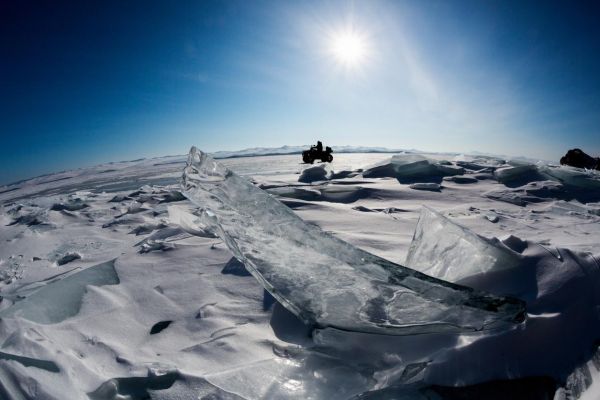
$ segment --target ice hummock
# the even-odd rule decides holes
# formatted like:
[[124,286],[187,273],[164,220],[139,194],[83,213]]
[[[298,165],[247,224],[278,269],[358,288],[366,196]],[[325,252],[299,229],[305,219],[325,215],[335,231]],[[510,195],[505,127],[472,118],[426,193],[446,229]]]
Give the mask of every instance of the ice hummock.
[[530,182],[544,180],[544,177],[540,174],[536,165],[531,164],[513,163],[494,170],[494,176],[497,181],[505,185],[514,187],[515,186],[520,186]]
[[303,170],[298,179],[299,182],[307,183],[311,183],[317,181],[321,181],[328,180],[331,176],[333,172],[329,167],[324,164],[313,166],[307,168]]
[[268,194],[213,160],[204,153],[192,146],[182,180],[183,194],[201,208],[199,223],[209,226],[223,239],[236,258],[243,262],[252,274],[280,303],[306,323],[314,327],[383,334],[402,335],[441,332],[465,332],[492,329],[510,329],[524,320],[525,304],[517,299],[493,296],[435,278],[368,253],[330,235],[300,219],[293,211]]
[[475,275],[483,274],[501,269],[515,268],[519,262],[518,254],[505,247],[497,240],[486,239],[451,221],[428,207],[423,206],[406,261],[406,265],[411,268],[435,277],[452,282],[457,282],[464,278]]
[[365,170],[362,175],[366,178],[391,177],[406,183],[415,182],[427,179],[437,178],[446,176],[461,175],[465,172],[464,168],[456,166],[446,162],[433,160],[417,154],[397,154],[386,161],[373,166]]
[[562,166],[541,165],[538,168],[541,173],[551,179],[560,182],[564,185],[587,190],[596,190],[600,189],[600,171],[590,170],[568,166]]

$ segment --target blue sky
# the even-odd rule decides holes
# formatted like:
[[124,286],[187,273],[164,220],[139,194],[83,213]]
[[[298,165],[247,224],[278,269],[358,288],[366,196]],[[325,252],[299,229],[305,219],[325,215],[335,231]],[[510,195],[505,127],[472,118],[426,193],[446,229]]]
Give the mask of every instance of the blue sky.
[[[455,152],[479,151],[557,160],[569,148],[578,147],[600,156],[600,8],[592,2],[484,1],[130,1],[74,2],[26,0],[0,4],[0,183],[60,170],[117,160],[185,153],[192,144],[208,151],[304,144],[321,139],[327,144],[367,145]],[[348,30],[360,36],[364,50],[361,60],[349,68],[332,54],[331,43]]]

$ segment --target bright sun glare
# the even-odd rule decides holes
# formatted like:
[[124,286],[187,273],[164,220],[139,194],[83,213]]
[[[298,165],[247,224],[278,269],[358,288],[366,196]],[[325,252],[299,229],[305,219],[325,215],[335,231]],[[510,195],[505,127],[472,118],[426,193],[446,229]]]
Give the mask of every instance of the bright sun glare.
[[364,38],[360,34],[350,31],[345,32],[340,32],[332,36],[332,40],[331,47],[333,54],[338,62],[349,67],[356,67],[364,61],[366,54],[366,43]]

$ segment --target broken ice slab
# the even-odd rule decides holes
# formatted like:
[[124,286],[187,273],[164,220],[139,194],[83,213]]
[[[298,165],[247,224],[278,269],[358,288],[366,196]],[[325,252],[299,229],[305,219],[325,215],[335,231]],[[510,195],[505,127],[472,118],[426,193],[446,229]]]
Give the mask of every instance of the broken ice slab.
[[431,276],[452,282],[456,282],[468,277],[502,269],[506,269],[516,267],[520,261],[519,256],[504,246],[497,239],[493,240],[487,239],[451,221],[442,215],[427,207],[422,207],[420,217],[409,250],[406,262],[407,266]]
[[497,181],[511,187],[520,186],[530,182],[544,180],[544,177],[540,174],[536,165],[530,164],[519,164],[515,165],[510,165],[494,170],[494,176]]
[[500,182],[513,187],[523,185],[530,182],[551,180],[572,188],[588,190],[600,189],[600,171],[588,170],[564,165],[560,166],[539,163],[537,164],[517,164],[496,169],[493,176]]
[[304,169],[300,175],[298,179],[299,182],[308,183],[312,183],[312,182],[328,180],[332,176],[333,172],[330,167],[329,167],[324,164],[319,164],[321,165],[312,166]]
[[558,181],[567,186],[589,190],[596,190],[600,189],[600,171],[590,170],[567,166],[561,166],[543,165],[539,167],[540,173],[546,176],[550,179]]
[[434,278],[363,251],[305,222],[272,196],[256,187],[193,147],[190,152],[182,180],[183,194],[204,210],[199,215],[199,223],[212,226],[236,257],[245,264],[248,270],[278,301],[307,324],[320,328],[330,327],[345,330],[380,334],[399,335],[445,332],[457,333],[493,329],[510,329],[523,320],[525,313],[524,303],[516,299],[489,295],[458,285]]
[[115,260],[111,260],[91,267],[50,283],[9,307],[0,312],[0,318],[13,317],[21,317],[42,324],[51,324],[60,322],[78,314],[88,285],[98,286],[119,284],[120,281],[114,266]]

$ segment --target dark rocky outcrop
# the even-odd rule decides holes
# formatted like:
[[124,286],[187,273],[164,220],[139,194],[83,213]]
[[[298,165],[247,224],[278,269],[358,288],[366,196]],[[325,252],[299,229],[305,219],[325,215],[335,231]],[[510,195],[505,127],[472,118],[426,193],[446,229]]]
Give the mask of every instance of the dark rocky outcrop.
[[568,165],[574,167],[600,170],[600,158],[595,158],[585,153],[580,149],[576,148],[568,151],[560,160],[560,165]]

